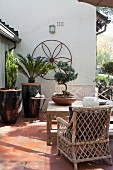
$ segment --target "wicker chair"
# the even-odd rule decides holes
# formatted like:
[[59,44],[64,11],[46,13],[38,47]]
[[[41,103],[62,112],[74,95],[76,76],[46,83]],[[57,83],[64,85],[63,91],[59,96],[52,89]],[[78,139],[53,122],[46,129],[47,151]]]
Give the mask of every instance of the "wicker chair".
[[77,170],[77,163],[86,161],[90,161],[95,160],[108,158],[110,165],[112,165],[112,158],[110,153],[109,144],[109,129],[110,119],[111,107],[113,106],[104,105],[103,106],[89,107],[80,107],[72,108],[73,112],[73,116],[70,125],[63,119],[59,117],[57,119],[58,126],[57,137],[57,144],[58,154],[63,153],[73,164],[74,162],[74,170]]

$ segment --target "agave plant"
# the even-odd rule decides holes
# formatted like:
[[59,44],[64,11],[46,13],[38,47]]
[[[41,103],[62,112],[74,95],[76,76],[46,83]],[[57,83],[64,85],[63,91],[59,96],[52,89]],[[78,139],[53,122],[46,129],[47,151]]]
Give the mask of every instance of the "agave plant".
[[29,54],[28,53],[26,57],[25,57],[20,54],[18,54],[19,64],[19,68],[18,66],[19,71],[23,74],[28,78],[28,82],[30,83],[34,83],[35,82],[35,78],[39,76],[43,76],[42,77],[48,73],[48,72],[54,68],[54,66],[52,64],[48,63],[48,62],[45,58],[41,57],[33,58],[34,57]]

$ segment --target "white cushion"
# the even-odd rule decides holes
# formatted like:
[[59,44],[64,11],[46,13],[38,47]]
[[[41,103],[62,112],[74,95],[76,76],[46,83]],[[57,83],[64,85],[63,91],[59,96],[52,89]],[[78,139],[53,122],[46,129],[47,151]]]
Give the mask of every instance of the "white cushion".
[[96,97],[84,97],[83,100],[83,106],[86,107],[95,106],[99,106],[99,99]]

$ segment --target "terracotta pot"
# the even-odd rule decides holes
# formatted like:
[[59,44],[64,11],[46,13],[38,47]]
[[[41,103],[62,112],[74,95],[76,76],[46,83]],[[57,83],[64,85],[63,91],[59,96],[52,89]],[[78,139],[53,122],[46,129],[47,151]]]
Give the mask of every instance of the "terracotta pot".
[[71,97],[66,97],[56,96],[52,96],[52,100],[58,105],[67,106],[71,105],[72,103],[76,101],[76,97],[75,96]]

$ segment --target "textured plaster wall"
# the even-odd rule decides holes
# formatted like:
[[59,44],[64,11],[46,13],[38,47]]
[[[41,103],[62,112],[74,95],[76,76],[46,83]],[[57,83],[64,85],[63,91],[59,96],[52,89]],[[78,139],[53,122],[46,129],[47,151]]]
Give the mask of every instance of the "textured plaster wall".
[[[28,54],[33,52],[34,48],[41,42],[48,39],[56,39],[66,44],[70,50],[72,54],[73,65],[79,74],[77,80],[71,83],[82,84],[94,84],[95,75],[96,69],[96,35],[95,31],[96,27],[96,12],[95,7],[87,4],[81,3],[76,0],[41,0],[43,1],[37,0],[22,0],[24,1],[16,0],[0,0],[0,18],[8,24],[14,28],[19,31],[19,36],[22,40],[18,45],[17,43],[16,53],[20,53],[24,55]],[[45,95],[50,96],[54,93],[54,87],[55,81],[50,81],[44,80],[38,77],[36,81],[40,81],[42,84],[42,90]],[[56,28],[56,34],[49,34],[49,24],[55,24]],[[25,77],[20,74],[17,83],[18,86],[21,86],[21,83],[28,81]],[[63,26],[57,26],[57,22],[63,22]]]
[[4,55],[5,53],[5,43],[3,37],[0,36],[0,55],[1,59],[0,64],[0,88],[4,86],[5,85],[5,81],[4,76],[5,70],[4,66],[5,60],[4,61],[5,57]]
[[12,47],[13,44],[5,38],[2,36],[0,36],[0,88],[5,87],[5,52]]

